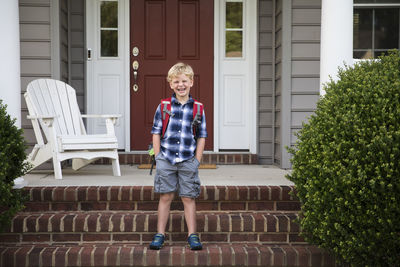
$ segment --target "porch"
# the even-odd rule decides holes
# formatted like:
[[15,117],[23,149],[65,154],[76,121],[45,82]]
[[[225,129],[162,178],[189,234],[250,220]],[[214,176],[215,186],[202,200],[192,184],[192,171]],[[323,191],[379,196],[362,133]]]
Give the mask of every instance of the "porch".
[[[152,186],[155,172],[154,169],[151,177],[148,169],[139,169],[137,165],[125,165],[121,164],[121,177],[116,177],[112,175],[112,170],[110,165],[90,165],[78,171],[74,171],[70,167],[63,169],[63,180],[55,180],[53,169],[45,170],[34,170],[23,177],[27,186],[31,187],[62,186]],[[290,186],[294,184],[284,176],[290,172],[274,166],[268,165],[217,165],[216,169],[199,169],[199,175],[203,186]]]
[[167,225],[167,234],[166,247],[159,251],[149,250],[148,245],[156,231],[158,195],[152,191],[153,178],[147,169],[139,169],[137,165],[126,165],[121,165],[121,177],[113,177],[110,165],[91,165],[77,172],[65,167],[63,171],[63,180],[55,180],[52,170],[36,170],[23,177],[28,184],[23,190],[29,197],[25,210],[15,216],[9,229],[0,235],[0,266],[261,266],[337,266],[333,257],[324,251],[306,243],[299,234],[300,230],[296,220],[300,207],[300,201],[291,194],[294,185],[284,177],[289,172],[275,166],[261,165],[217,165],[216,169],[199,169],[202,185],[202,192],[197,201],[197,217],[198,229],[204,248],[200,251],[191,251],[186,246],[186,231],[182,202],[177,198],[172,202],[170,219]]

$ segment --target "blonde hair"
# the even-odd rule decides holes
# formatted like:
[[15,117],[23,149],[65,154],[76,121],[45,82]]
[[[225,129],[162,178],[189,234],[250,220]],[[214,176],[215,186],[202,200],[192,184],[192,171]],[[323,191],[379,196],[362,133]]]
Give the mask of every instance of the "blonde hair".
[[172,66],[168,72],[167,81],[170,82],[171,82],[173,78],[178,76],[179,75],[183,74],[187,76],[190,80],[193,80],[194,74],[192,67],[190,65],[180,62]]

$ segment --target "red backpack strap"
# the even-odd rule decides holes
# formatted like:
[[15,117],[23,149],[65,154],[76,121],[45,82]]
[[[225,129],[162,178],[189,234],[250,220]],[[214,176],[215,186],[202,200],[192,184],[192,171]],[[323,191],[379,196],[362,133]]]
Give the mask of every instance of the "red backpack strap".
[[193,113],[193,119],[195,119],[195,117],[198,113],[199,118],[200,116],[200,119],[203,113],[203,104],[200,102],[196,100],[194,100]]
[[161,137],[163,137],[167,128],[168,125],[171,112],[171,98],[161,99],[161,103],[162,121],[162,133]]
[[[193,109],[193,119],[192,126],[195,120],[197,120],[201,122],[202,118],[203,111],[204,107],[202,103],[196,100],[194,100]],[[197,135],[195,127],[193,127],[193,133],[195,137]]]

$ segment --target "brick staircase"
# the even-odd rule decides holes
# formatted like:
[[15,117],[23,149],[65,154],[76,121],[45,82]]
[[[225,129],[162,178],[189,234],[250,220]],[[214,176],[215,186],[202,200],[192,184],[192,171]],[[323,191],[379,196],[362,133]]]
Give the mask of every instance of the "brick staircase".
[[184,220],[182,204],[178,198],[172,203],[166,245],[161,251],[148,250],[148,244],[156,231],[158,195],[153,193],[152,187],[144,186],[110,187],[33,187],[24,189],[30,197],[25,210],[14,217],[12,225],[6,233],[0,234],[0,267],[21,266],[336,266],[333,258],[321,250],[307,244],[299,235],[299,227],[294,221],[300,208],[299,202],[288,193],[293,189],[287,186],[210,186],[202,187],[202,193],[197,202],[198,217],[197,215],[198,229],[204,247],[202,251],[190,251],[186,245],[186,226]]

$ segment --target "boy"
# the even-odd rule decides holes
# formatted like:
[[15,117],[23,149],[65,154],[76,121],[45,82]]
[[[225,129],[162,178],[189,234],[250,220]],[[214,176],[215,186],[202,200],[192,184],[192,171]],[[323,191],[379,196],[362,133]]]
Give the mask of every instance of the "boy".
[[[189,93],[193,83],[193,78],[194,74],[192,69],[189,65],[182,63],[177,63],[169,69],[167,80],[171,88],[174,92],[171,99],[162,100],[156,111],[152,128],[154,153],[156,161],[156,173],[154,183],[154,191],[161,194],[158,207],[157,233],[153,238],[149,248],[158,250],[162,247],[164,242],[166,225],[169,217],[170,205],[174,197],[174,192],[179,190],[179,195],[184,205],[184,214],[188,230],[188,243],[191,250],[202,250],[202,245],[196,232],[196,206],[195,199],[200,195],[200,180],[198,176],[198,169],[202,156],[207,135],[204,109],[200,115],[199,108],[202,104],[194,100]],[[193,110],[195,107],[197,115],[195,121]],[[169,116],[169,121],[166,121],[165,116]],[[198,128],[195,132],[193,128]]]

